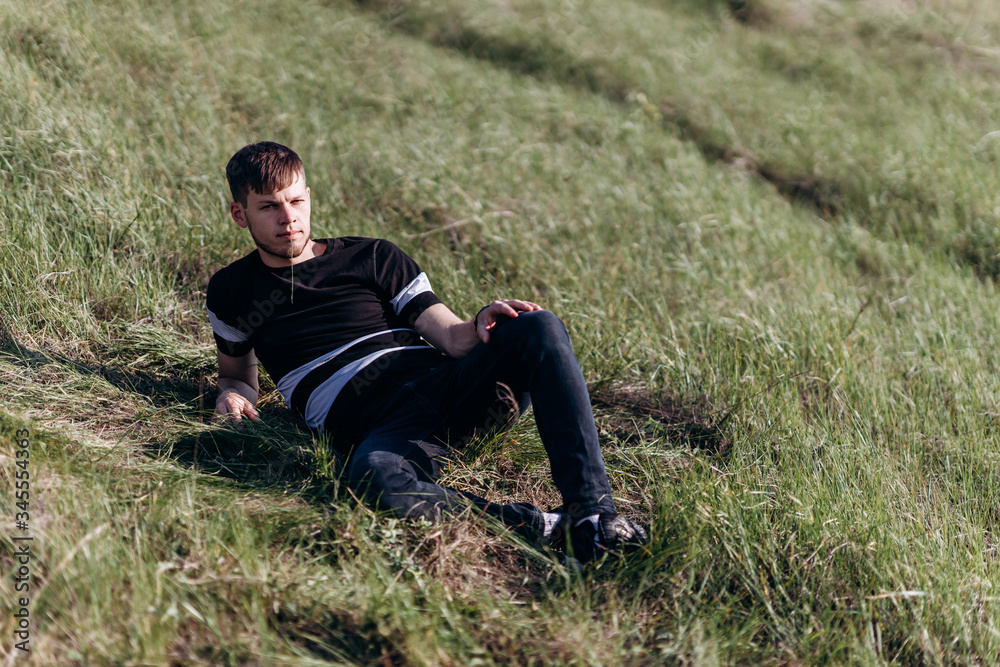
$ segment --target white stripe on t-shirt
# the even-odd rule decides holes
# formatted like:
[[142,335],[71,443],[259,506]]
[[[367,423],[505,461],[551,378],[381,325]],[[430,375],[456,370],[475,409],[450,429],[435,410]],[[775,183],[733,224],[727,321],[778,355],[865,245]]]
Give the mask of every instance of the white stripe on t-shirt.
[[388,348],[374,352],[343,367],[312,391],[308,399],[304,412],[305,420],[308,426],[321,430],[327,415],[339,393],[350,380],[378,358],[388,353],[403,350],[418,349],[422,350],[433,349],[426,346],[408,346]]
[[[394,332],[413,331],[407,328],[398,328],[369,334],[356,339],[314,360],[295,369],[284,375],[278,383],[277,388],[284,398],[287,405],[291,406],[291,397],[296,387],[301,380],[312,371],[334,358],[355,345],[371,338]],[[402,349],[398,347],[390,347],[387,351]]]
[[394,309],[395,314],[399,315],[408,302],[420,294],[433,291],[426,273],[422,272],[414,279],[395,296],[390,302]]
[[230,342],[244,342],[249,339],[249,335],[232,326],[228,325],[219,318],[209,309],[208,312],[213,331],[222,338]]

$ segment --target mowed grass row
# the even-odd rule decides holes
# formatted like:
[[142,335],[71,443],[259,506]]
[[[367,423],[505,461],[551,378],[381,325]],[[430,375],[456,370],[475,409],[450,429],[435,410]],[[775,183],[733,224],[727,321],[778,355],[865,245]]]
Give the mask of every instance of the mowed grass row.
[[[998,653],[994,594],[997,510],[995,288],[987,268],[998,200],[989,111],[998,91],[987,73],[909,35],[934,30],[957,43],[958,4],[923,12],[875,14],[859,3],[840,4],[850,21],[791,16],[791,5],[767,3],[768,26],[746,25],[689,3],[404,4],[297,3],[293,6],[123,3],[3,9],[2,193],[0,197],[4,406],[35,421],[39,596],[33,608],[40,661],[400,661],[428,664],[471,661],[688,662],[987,662]],[[235,438],[203,433],[199,410],[214,369],[201,292],[212,270],[248,251],[247,241],[227,219],[222,167],[234,149],[262,137],[286,142],[300,151],[309,169],[315,234],[389,235],[419,259],[440,295],[463,315],[491,298],[516,294],[543,303],[565,318],[593,387],[641,386],[721,430],[729,444],[725,456],[636,413],[629,433],[600,417],[621,506],[653,525],[653,545],[645,558],[577,577],[474,521],[439,528],[395,523],[362,510],[336,482],[336,467],[321,445],[285,420],[273,394],[266,398],[270,425]],[[488,485],[497,497],[548,498],[539,443],[526,423],[505,446],[468,457],[451,473],[455,484]],[[807,180],[832,202],[826,209],[760,178],[762,164]],[[979,8],[986,41],[996,17]]]
[[[945,253],[982,277],[997,279],[995,232],[998,145],[995,130],[997,94],[994,82],[1000,66],[998,10],[985,3],[846,2],[808,7],[795,2],[677,3],[650,2],[617,4],[553,2],[361,3],[393,28],[501,67],[588,90],[615,102],[638,104],[649,118],[697,144],[707,156],[762,174],[789,197],[814,207],[825,217],[850,220],[883,238],[901,238],[919,247]],[[811,49],[818,40],[827,48]]]

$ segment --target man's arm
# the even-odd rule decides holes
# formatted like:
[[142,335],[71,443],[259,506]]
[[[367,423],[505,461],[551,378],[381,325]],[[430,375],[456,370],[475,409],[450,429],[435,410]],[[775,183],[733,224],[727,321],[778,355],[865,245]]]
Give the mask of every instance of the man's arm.
[[258,396],[257,359],[253,350],[241,357],[233,357],[218,351],[219,375],[219,394],[216,401],[215,411],[223,420],[238,423],[242,421],[242,416],[245,415],[253,421],[259,421],[260,417],[255,407]]
[[527,312],[543,309],[537,304],[527,301],[515,300],[494,301],[486,306],[470,321],[463,321],[450,310],[445,304],[439,303],[429,307],[416,319],[414,325],[419,334],[435,347],[452,357],[461,358],[479,342],[488,343],[490,338],[490,332],[502,318],[516,318],[519,312]]

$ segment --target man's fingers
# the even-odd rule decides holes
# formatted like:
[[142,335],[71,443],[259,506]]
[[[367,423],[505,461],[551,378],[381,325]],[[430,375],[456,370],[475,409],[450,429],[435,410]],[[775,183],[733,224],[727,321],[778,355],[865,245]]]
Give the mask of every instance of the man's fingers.
[[241,420],[242,415],[246,415],[252,421],[261,421],[259,414],[253,405],[246,400],[241,398],[234,401],[237,404],[229,411],[234,415],[237,420]]
[[539,305],[533,302],[517,299],[495,300],[482,310],[477,318],[478,323],[477,334],[481,341],[485,343],[489,341],[489,331],[495,327],[499,316],[516,318],[520,312],[529,312],[544,309]]
[[477,325],[476,334],[483,343],[487,343],[490,338],[489,332],[495,327],[500,316],[516,318],[520,312],[528,312],[542,310],[542,306],[529,301],[518,299],[509,299],[505,300],[495,300],[482,309],[476,319]]
[[518,299],[512,299],[505,302],[518,312],[529,312],[542,309],[542,307],[532,302]]
[[517,317],[518,312],[519,311],[512,306],[510,301],[505,302],[495,302],[494,315],[504,315],[510,317]]
[[487,343],[489,340],[489,335],[488,331],[490,324],[485,317],[478,323],[478,326],[476,332],[479,338],[483,343]]
[[214,417],[215,421],[222,424],[236,424],[241,423],[242,419],[239,413],[229,412],[224,413],[217,411]]
[[505,302],[498,301],[494,301],[484,310],[479,318],[479,324],[483,331],[480,337],[483,342],[488,342],[488,332],[496,325],[498,316],[513,317],[517,317],[518,311]]
[[242,420],[244,414],[252,421],[261,421],[258,411],[251,403],[241,396],[227,396],[224,400],[217,404],[215,411],[219,420],[223,422],[227,422],[235,424],[239,424]]

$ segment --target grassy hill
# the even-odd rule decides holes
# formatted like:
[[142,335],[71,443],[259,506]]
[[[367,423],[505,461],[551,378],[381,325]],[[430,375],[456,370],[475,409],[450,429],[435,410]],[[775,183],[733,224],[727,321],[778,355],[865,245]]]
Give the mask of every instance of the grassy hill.
[[[31,536],[30,643],[34,664],[803,664],[991,664],[1000,654],[1000,345],[1000,6],[987,0],[510,0],[336,0],[0,2],[0,477],[1,647],[14,657],[16,537]],[[590,386],[618,505],[652,527],[648,553],[576,574],[474,515],[443,525],[398,522],[358,506],[326,445],[293,421],[264,375],[263,423],[236,433],[207,424],[214,397],[214,349],[203,303],[208,276],[253,247],[228,217],[223,165],[239,146],[262,138],[285,142],[303,155],[313,193],[313,234],[388,236],[417,258],[451,309],[467,317],[489,299],[517,295],[543,304],[565,319]],[[503,447],[483,441],[454,463],[448,482],[505,499],[557,502],[530,415]],[[15,475],[29,471],[28,529],[16,529]]]

